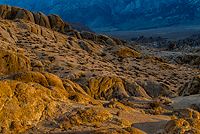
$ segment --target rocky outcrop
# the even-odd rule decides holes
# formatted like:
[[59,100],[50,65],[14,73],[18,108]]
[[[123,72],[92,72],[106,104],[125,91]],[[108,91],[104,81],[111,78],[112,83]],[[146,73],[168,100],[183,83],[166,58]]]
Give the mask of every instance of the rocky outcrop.
[[[33,23],[37,24],[44,27],[51,28],[56,31],[66,34],[73,31],[70,25],[66,22],[62,20],[59,16],[54,14],[50,14],[48,17],[42,13],[41,12],[37,12],[33,11],[31,12],[25,9],[24,9],[17,7],[13,7],[5,5],[0,5],[0,12],[1,18],[6,19],[14,20],[15,19],[21,19],[32,22]],[[72,34],[77,35],[77,33],[75,32]],[[80,37],[80,36],[81,35],[77,36]]]
[[91,96],[92,98],[106,100],[110,100],[115,98],[118,99],[122,99],[128,97],[130,97],[129,96],[125,90],[123,84],[122,80],[119,78],[115,77],[101,76],[103,77],[98,77],[94,78],[94,77],[87,79],[85,83],[83,84],[84,86],[83,88],[87,94]]
[[48,17],[50,22],[51,28],[54,30],[65,34],[71,31],[72,31],[72,29],[70,25],[66,22],[63,21],[59,16],[54,14],[50,14]]
[[200,113],[192,109],[188,108],[180,108],[182,109],[178,109],[174,111],[173,110],[173,115],[177,116],[178,118],[189,119],[200,119]]
[[6,19],[11,19],[11,20],[15,19],[17,14],[19,10],[22,10],[22,8],[17,7],[13,7],[6,5],[0,5],[0,10],[1,18]]
[[200,92],[200,88],[199,90],[200,84],[200,75],[198,75],[194,77],[191,81],[187,83],[183,86],[178,89],[178,92],[180,96],[187,95],[199,94]]
[[21,19],[29,21],[33,23],[35,23],[35,20],[33,14],[29,11],[25,9],[21,10],[20,9],[17,13],[15,18]]
[[200,124],[199,119],[186,119],[188,120],[182,119],[177,119],[173,120],[170,120],[169,123],[168,121],[164,127],[165,128],[161,130],[156,133],[157,134],[199,134],[200,130]]
[[35,19],[35,24],[37,24],[44,27],[51,28],[51,27],[48,17],[44,14],[40,12],[38,12],[32,11],[32,13]]
[[134,50],[127,47],[121,46],[115,46],[117,47],[113,47],[111,52],[112,52],[117,55],[119,56],[128,57],[136,57],[140,58],[144,56]]
[[45,118],[45,117],[50,116],[55,113],[62,107],[62,103],[76,102],[95,105],[102,106],[102,104],[88,96],[75,92],[70,92],[66,91],[62,84],[62,81],[56,76],[52,74],[43,72],[44,73],[34,72],[25,72],[23,73],[17,73],[9,76],[4,80],[0,80],[0,92],[1,96],[0,97],[1,101],[0,106],[0,119],[1,117],[0,126],[0,131],[4,133],[19,133],[33,126],[37,123]]
[[173,94],[173,93],[168,85],[167,85],[163,83],[154,82],[150,81],[145,81],[141,83],[139,82],[140,84],[144,89],[149,96],[153,98],[155,97],[159,97],[160,95],[163,96],[172,96]]
[[135,82],[128,81],[124,80],[124,84],[125,90],[131,95],[129,96],[142,97],[149,99],[151,99],[151,98],[142,87]]
[[0,49],[0,72],[4,74],[8,74],[7,75],[22,71],[30,71],[31,69],[31,63],[29,59],[23,55],[19,53],[14,52],[9,50]]
[[81,35],[83,39],[89,39],[87,40],[97,41],[97,37],[94,33],[86,32],[88,31],[84,31],[80,32],[80,34]]
[[200,102],[198,101],[199,102],[194,102],[190,105],[190,109],[191,108],[199,112],[200,112]]
[[58,77],[50,73],[46,72],[33,72],[29,71],[31,72],[21,72],[13,74],[7,77],[7,79],[10,79],[23,82],[32,82],[37,83],[45,87],[52,86],[57,87],[63,89],[65,89],[63,85],[62,80]]

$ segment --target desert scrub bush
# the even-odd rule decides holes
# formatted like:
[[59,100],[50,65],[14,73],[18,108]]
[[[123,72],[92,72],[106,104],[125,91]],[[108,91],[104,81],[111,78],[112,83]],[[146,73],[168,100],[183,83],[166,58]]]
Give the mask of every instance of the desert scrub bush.
[[154,100],[150,102],[149,101],[149,105],[150,109],[155,109],[153,110],[160,109],[161,108],[163,104],[160,100],[161,99],[156,99]]
[[134,102],[127,99],[122,99],[124,100],[119,101],[126,106],[128,106],[134,109],[135,107],[135,106]]

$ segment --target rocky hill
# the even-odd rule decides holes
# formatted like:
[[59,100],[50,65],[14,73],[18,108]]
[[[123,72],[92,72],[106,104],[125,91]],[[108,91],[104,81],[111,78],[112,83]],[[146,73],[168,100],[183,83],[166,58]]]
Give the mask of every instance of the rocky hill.
[[[190,54],[186,49],[177,50],[176,52],[170,51],[162,51],[155,48],[140,45],[135,42],[129,43],[125,41],[105,35],[87,32],[79,32],[75,30],[58,16],[53,14],[47,16],[40,12],[30,11],[17,7],[1,5],[0,10],[1,19],[0,22],[0,110],[0,133],[6,134],[55,133],[97,134],[101,133],[105,134],[116,133],[131,134],[160,133],[164,134],[199,133],[200,129],[199,124],[200,115],[199,111],[199,88],[200,84],[199,67],[200,63],[198,54],[194,53],[194,57],[186,56]],[[187,63],[193,62],[195,66]]]
[[99,27],[107,27],[109,31],[112,30],[124,30],[139,29],[160,27],[164,26],[180,24],[189,24],[187,25],[195,24],[199,24],[199,16],[200,10],[199,12],[200,0],[163,0],[159,1],[155,0],[109,0],[106,1],[100,0],[81,0],[83,1],[78,0],[74,1],[75,0],[42,0],[44,1],[36,0],[12,1],[4,0],[0,0],[1,4],[6,4],[14,6],[19,6],[28,9],[32,11],[40,11],[47,15],[50,14],[56,14],[62,17],[66,21],[73,21],[80,22],[88,26],[97,30],[106,30]]

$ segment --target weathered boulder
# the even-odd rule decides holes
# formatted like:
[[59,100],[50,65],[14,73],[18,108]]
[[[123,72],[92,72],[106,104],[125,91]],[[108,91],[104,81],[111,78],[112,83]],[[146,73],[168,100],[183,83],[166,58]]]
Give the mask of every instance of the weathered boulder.
[[200,130],[198,129],[191,129],[185,132],[183,133],[186,134],[200,134]]
[[113,77],[104,76],[100,77],[95,77],[97,78],[92,77],[87,79],[83,85],[86,87],[83,87],[83,88],[87,94],[91,96],[92,98],[106,100],[110,100],[115,98],[118,99],[122,99],[128,97],[130,97],[129,96],[125,90],[123,84],[122,80],[120,78],[116,77]]
[[49,23],[49,18],[44,14],[40,12],[38,12],[32,11],[33,17],[34,15],[35,23],[37,24],[44,27],[51,28],[50,21]]
[[13,7],[6,5],[0,5],[0,10],[1,18],[6,19],[11,19],[11,20],[15,19],[16,16],[19,10],[22,10],[22,8],[17,7],[13,6]]
[[[66,113],[66,117],[69,119],[73,119],[71,118],[76,117],[76,120],[77,120],[81,123],[85,123],[90,122],[90,123],[95,122],[101,122],[110,121],[108,120],[114,116],[107,111],[107,110],[102,107],[92,107],[90,108],[78,108],[74,109],[70,112],[68,112]],[[78,121],[74,121],[76,122]]]
[[78,84],[71,81],[67,79],[63,80],[63,85],[67,91],[71,91],[80,93],[85,95],[88,96],[88,95]]
[[89,53],[101,54],[102,52],[102,47],[101,49],[98,45],[91,41],[81,41],[80,40],[79,45],[81,48]]
[[0,5],[0,10],[1,18],[5,19],[9,17],[8,16],[12,15],[11,14],[11,10],[12,10],[11,6],[5,5]]
[[7,28],[2,26],[0,28],[0,32],[1,36],[0,34],[0,39],[9,43],[10,43],[14,44],[16,40],[17,39],[12,37],[15,37],[10,34],[12,33],[9,33]]
[[128,128],[123,128],[131,134],[146,134],[146,132],[145,132],[133,127],[126,127]]
[[197,129],[199,129],[200,131],[200,120],[198,119],[187,119],[187,120],[192,128]]
[[179,118],[190,119],[200,119],[200,113],[192,109],[188,108],[181,108],[179,109],[178,109],[174,111],[173,110],[173,114]]
[[168,122],[167,123],[164,127],[163,131],[162,129],[162,134],[180,134],[185,132],[189,130],[190,130],[190,125],[186,120],[182,119],[174,119],[176,120],[171,120]]
[[119,56],[128,57],[142,57],[144,56],[134,50],[124,46],[116,46],[112,48],[111,52]]
[[80,32],[80,34],[81,35],[83,39],[89,39],[87,40],[97,41],[97,37],[94,33],[86,32],[88,31],[84,31]]
[[112,38],[108,38],[106,41],[109,46],[117,46],[117,44]]
[[180,118],[182,119],[177,119],[168,121],[162,130],[159,131],[155,134],[199,134],[200,130],[200,123],[199,119],[187,119],[187,120]]
[[198,101],[199,102],[194,102],[190,105],[190,109],[191,108],[199,112],[200,112],[200,102]]
[[9,50],[0,49],[0,72],[4,74],[8,74],[6,75],[12,74],[17,72],[26,71],[30,71],[31,69],[31,63],[29,59],[23,55],[19,53],[14,52]]
[[35,23],[35,20],[33,14],[29,11],[25,9],[21,10],[20,9],[17,13],[15,18],[18,19],[16,18],[21,19],[23,19],[29,21],[33,23]]
[[46,72],[35,72],[29,71],[31,72],[21,72],[13,74],[7,77],[7,79],[18,80],[16,81],[27,82],[32,82],[37,83],[45,87],[49,86],[53,86],[58,87],[62,89],[65,89],[63,85],[62,80],[58,77],[50,73]]
[[151,99],[151,98],[142,87],[135,82],[133,82],[126,80],[125,82],[125,79],[123,83],[125,88],[125,90],[131,95],[129,96],[142,97],[149,99]]
[[[103,105],[90,97],[86,96],[85,95],[73,92],[68,92],[64,89],[57,87],[52,86],[47,88],[37,83],[30,82],[26,82],[26,83],[20,81],[10,80],[6,80],[0,81],[0,119],[1,117],[0,124],[0,131],[6,134],[13,133],[19,133],[27,129],[32,127],[37,123],[42,120],[47,116],[50,116],[55,113],[59,110],[62,110],[62,103],[76,102],[101,106]],[[37,81],[36,79],[39,78],[39,77],[34,77],[36,78],[32,81]],[[45,78],[40,77],[41,78],[43,79]],[[48,80],[46,81],[50,83]]]
[[184,85],[178,89],[178,92],[180,96],[187,95],[185,94],[190,94],[191,95],[200,93],[200,87],[199,89],[200,85],[200,75],[195,76],[190,82],[189,82]]
[[48,17],[50,22],[51,28],[54,30],[65,34],[71,31],[72,31],[72,29],[70,25],[66,22],[63,21],[59,16],[54,14],[50,14]]
[[163,96],[171,96],[172,94],[171,90],[166,84],[160,83],[149,81],[145,81],[139,84],[144,88],[144,89],[149,96],[153,98],[155,97],[159,97],[160,95]]

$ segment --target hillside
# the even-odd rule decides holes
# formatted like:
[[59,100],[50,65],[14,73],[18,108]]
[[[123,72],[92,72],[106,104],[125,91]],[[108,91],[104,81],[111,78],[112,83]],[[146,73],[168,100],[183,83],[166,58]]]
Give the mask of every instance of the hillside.
[[35,133],[42,134],[47,133],[60,134],[66,134],[70,133],[81,134],[146,134],[163,134],[200,133],[199,122],[200,117],[199,98],[200,76],[200,62],[199,47],[193,46],[194,47],[181,46],[182,48],[173,49],[169,51],[162,51],[155,48],[141,45],[135,42],[129,43],[123,40],[106,35],[74,30],[69,24],[56,15],[51,14],[47,16],[41,12],[31,11],[17,7],[1,5],[0,10],[1,19],[0,22],[0,110],[0,133],[7,134],[28,134]]
[[13,6],[19,6],[27,9],[31,11],[38,11],[42,12],[47,15],[50,14],[56,14],[60,16],[64,20],[68,22],[73,21],[82,23],[88,26],[93,29],[97,32],[104,31],[106,27],[108,29],[105,31],[126,30],[131,30],[151,28],[167,26],[181,24],[190,25],[199,24],[199,18],[200,10],[199,12],[200,0],[164,0],[160,1],[154,0],[106,0],[108,1],[100,0],[75,0],[77,1],[69,0],[45,0],[41,1],[37,0],[12,1],[4,0],[0,0],[0,3]]

